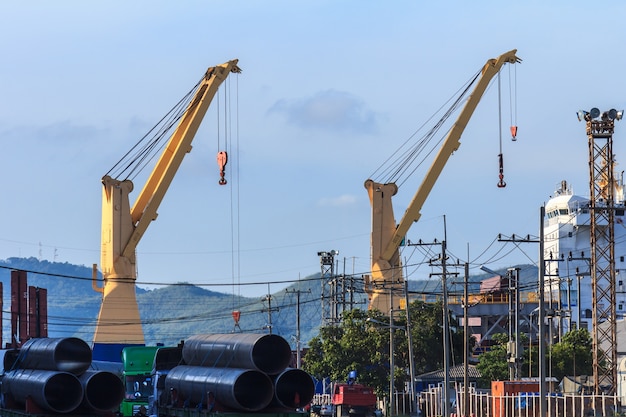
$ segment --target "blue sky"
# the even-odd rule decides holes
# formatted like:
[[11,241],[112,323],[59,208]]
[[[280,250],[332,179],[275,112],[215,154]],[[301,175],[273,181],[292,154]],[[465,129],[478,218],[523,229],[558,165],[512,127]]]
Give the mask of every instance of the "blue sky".
[[[411,240],[443,240],[445,215],[447,247],[456,258],[472,260],[472,273],[483,263],[494,269],[536,261],[538,249],[534,243],[516,247],[495,242],[498,234],[538,235],[539,209],[562,179],[569,181],[577,194],[588,195],[587,136],[575,113],[582,108],[625,108],[623,37],[626,5],[618,2],[542,1],[513,2],[319,1],[132,1],[16,1],[0,4],[0,139],[2,143],[0,225],[0,258],[27,256],[86,265],[99,263],[102,176],[194,85],[208,67],[237,58],[244,73],[227,79],[238,108],[229,141],[231,147],[227,186],[219,186],[217,163],[219,106],[213,105],[159,210],[159,218],[152,223],[138,247],[138,285],[188,281],[219,291],[259,297],[320,270],[317,251],[339,249],[340,272],[368,273],[369,264],[370,207],[363,182],[488,60],[514,48],[524,62],[516,68],[516,111],[511,115],[508,97],[503,97],[502,136],[506,189],[497,188],[499,141],[497,86],[488,90],[462,136],[460,149],[452,156],[407,238]],[[402,185],[393,203],[399,220],[425,174],[418,173]],[[410,279],[428,279],[431,268],[420,264],[425,256],[409,247],[403,251]],[[621,136],[626,137],[626,121],[616,127],[614,150],[618,163],[626,153]],[[518,140],[512,143],[508,132],[512,117],[518,125]],[[138,179],[131,200],[143,185]]]

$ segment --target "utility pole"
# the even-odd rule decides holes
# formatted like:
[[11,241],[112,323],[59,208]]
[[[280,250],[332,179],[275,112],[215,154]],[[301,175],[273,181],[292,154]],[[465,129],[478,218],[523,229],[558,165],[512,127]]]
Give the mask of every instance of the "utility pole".
[[443,397],[443,402],[442,409],[445,416],[450,415],[449,408],[450,408],[449,387],[450,355],[449,322],[448,291],[447,286],[447,275],[458,275],[458,273],[448,273],[446,263],[447,257],[446,250],[447,252],[446,241],[430,243],[424,243],[420,239],[418,243],[414,243],[408,242],[407,246],[416,246],[441,245],[441,254],[437,260],[441,261],[440,265],[442,270],[441,274],[431,273],[430,276],[437,275],[441,275],[442,279],[442,290],[443,306],[442,310],[443,326],[443,362],[444,366]]
[[522,357],[521,347],[519,339],[520,338],[519,329],[519,312],[520,308],[519,297],[519,274],[520,268],[510,268],[506,271],[509,276],[509,286],[512,290],[509,295],[509,304],[513,311],[512,317],[514,318],[514,327],[512,330],[514,331],[515,339],[513,345],[513,355],[509,358],[509,362],[513,362],[513,376],[512,380],[520,380],[521,376],[520,368]]
[[[391,307],[389,318],[389,340],[390,350],[389,354],[390,376],[390,406],[389,415],[390,417],[394,415],[395,409],[395,363],[394,352],[395,348],[394,343],[394,333],[393,314],[394,310]],[[392,289],[390,289],[390,293],[393,293]],[[393,305],[392,301],[391,303],[392,307]]]
[[469,264],[467,261],[464,265],[464,299],[463,304],[464,318],[463,322],[464,330],[464,385],[463,408],[461,411],[460,415],[465,416],[469,416],[469,380],[468,376],[469,366],[469,326],[468,321],[469,295],[468,291],[469,281]]
[[[296,303],[296,368],[299,369],[301,368],[301,349],[300,344],[301,340],[300,331],[300,296],[303,291],[299,290],[300,289],[294,290],[285,289],[286,293],[295,293],[297,302]],[[306,292],[310,293],[311,291],[309,288]]]
[[407,322],[406,327],[409,361],[409,372],[411,381],[410,388],[411,409],[416,411],[415,390],[415,370],[413,350],[413,344],[411,330],[411,322],[409,306],[408,285],[408,280],[404,280],[405,300],[405,304],[406,318]]
[[547,404],[546,400],[545,355],[545,331],[544,327],[545,307],[545,265],[544,242],[544,229],[545,207],[541,205],[539,216],[539,239],[531,239],[529,234],[524,238],[520,238],[513,235],[509,238],[504,238],[500,234],[497,240],[502,242],[525,243],[539,243],[538,291],[538,324],[539,332],[538,336],[539,388],[540,401],[539,402],[539,417],[546,417]]
[[591,275],[590,266],[591,258],[585,257],[585,253],[581,251],[580,256],[574,256],[571,251],[568,257],[568,261],[574,261],[576,260],[585,261],[587,265],[587,271],[580,271],[580,269],[577,265],[576,270],[577,286],[577,324],[576,329],[582,329],[581,323],[582,319],[581,282],[582,277]]
[[539,332],[539,347],[538,351],[539,359],[539,392],[540,396],[539,409],[539,417],[546,417],[547,408],[546,393],[546,385],[545,376],[546,372],[545,365],[545,332],[544,327],[545,305],[545,298],[544,277],[545,273],[544,250],[544,228],[545,206],[541,206],[540,210],[539,251],[539,299],[538,324]]
[[[271,307],[271,303],[272,297],[270,291],[270,286],[268,282],[268,293],[265,298],[262,299],[262,301],[267,301],[268,303],[267,314],[268,312],[268,322],[265,327],[269,330],[269,334],[272,334],[272,327],[273,329],[272,320],[272,312],[275,311],[279,311],[279,309],[277,308],[273,308]],[[261,310],[264,311],[266,310]]]
[[443,327],[444,333],[443,337],[444,369],[444,408],[443,406],[444,416],[450,416],[449,408],[450,406],[449,395],[449,363],[450,349],[449,342],[450,344],[449,335],[449,321],[448,298],[447,283],[446,254],[446,242],[444,239],[441,246],[442,252],[441,256],[442,274],[443,308]]

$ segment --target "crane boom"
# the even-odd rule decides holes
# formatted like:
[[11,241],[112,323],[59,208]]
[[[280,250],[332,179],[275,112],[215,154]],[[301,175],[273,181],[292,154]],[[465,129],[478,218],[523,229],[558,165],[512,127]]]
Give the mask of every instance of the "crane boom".
[[238,59],[208,69],[188,107],[164,149],[158,161],[131,209],[128,195],[134,188],[131,180],[117,180],[107,175],[103,177],[101,267],[104,280],[103,297],[94,337],[94,357],[106,358],[112,355],[118,360],[121,347],[130,344],[145,344],[135,293],[136,269],[136,248],[150,223],[157,218],[157,211],[185,155],[191,151],[191,143],[209,106],[219,87],[231,72],[237,73],[241,71],[237,65]]
[[465,128],[493,77],[497,74],[505,63],[517,63],[522,61],[514,54],[518,51],[514,49],[501,55],[497,58],[488,60],[482,70],[481,75],[455,123],[449,132],[425,177],[397,226],[394,218],[391,197],[397,193],[397,187],[394,183],[384,184],[377,183],[369,179],[365,182],[365,186],[368,191],[372,208],[372,254],[372,267],[371,282],[366,285],[370,301],[370,308],[375,308],[385,313],[399,306],[394,307],[392,298],[393,290],[402,288],[403,280],[398,249],[412,224],[420,219],[422,207],[449,158],[460,147],[460,138]]

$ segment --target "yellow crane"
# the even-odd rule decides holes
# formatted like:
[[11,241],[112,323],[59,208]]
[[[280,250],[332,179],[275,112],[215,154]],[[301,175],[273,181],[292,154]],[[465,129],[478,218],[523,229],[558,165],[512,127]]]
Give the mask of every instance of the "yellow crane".
[[223,64],[209,68],[206,72],[175,130],[161,153],[160,157],[131,209],[129,196],[134,187],[130,179],[119,180],[106,175],[102,179],[103,188],[102,197],[101,266],[104,283],[104,287],[97,287],[94,280],[94,289],[102,293],[102,301],[95,331],[93,349],[94,359],[119,361],[121,349],[127,345],[144,345],[144,336],[136,298],[136,248],[151,222],[157,218],[157,210],[165,195],[186,153],[191,151],[191,143],[209,106],[219,87],[230,73],[239,73],[238,60],[232,60]]
[[392,303],[393,294],[400,294],[404,287],[404,282],[399,251],[400,246],[412,224],[420,219],[422,207],[449,158],[460,147],[460,137],[493,77],[497,74],[505,63],[515,64],[522,61],[515,55],[518,50],[511,50],[494,59],[488,60],[484,66],[474,89],[449,132],[424,179],[406,210],[400,223],[396,224],[393,210],[392,199],[399,189],[394,182],[384,184],[368,179],[364,185],[368,192],[372,211],[371,254],[371,277],[366,283],[366,291],[368,295],[370,309],[377,309],[387,315],[392,309],[398,309],[398,302]]

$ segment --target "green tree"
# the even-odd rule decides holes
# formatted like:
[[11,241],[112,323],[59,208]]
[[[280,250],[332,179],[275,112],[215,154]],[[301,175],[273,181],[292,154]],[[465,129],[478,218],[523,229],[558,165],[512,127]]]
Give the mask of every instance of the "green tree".
[[[343,314],[340,326],[322,327],[319,334],[309,342],[309,348],[303,360],[305,370],[318,379],[329,377],[335,381],[344,381],[351,370],[357,370],[359,382],[373,387],[380,396],[389,392],[389,347],[390,337],[389,318],[376,310],[353,310]],[[425,303],[417,300],[409,304],[415,371],[415,375],[443,368],[443,348],[437,348],[443,344],[443,316],[441,303]],[[408,353],[408,340],[406,332],[406,311],[394,315],[392,334],[394,343],[394,380],[396,389],[402,390],[409,379],[410,359]],[[459,332],[456,320],[450,318],[450,329],[453,363],[463,362],[463,335]]]
[[[441,302],[433,303],[427,303],[420,301],[415,301],[409,304],[409,312],[411,323],[411,333],[413,344],[413,350],[415,370],[416,375],[444,368],[443,367],[443,306]],[[455,318],[449,316],[449,327],[451,362],[453,364],[463,363],[464,345],[464,339],[462,331]],[[397,351],[402,352],[403,366],[408,366],[408,342],[405,336],[399,343]],[[401,327],[406,326],[406,314],[403,310],[401,317],[395,323]],[[474,339],[469,343],[473,345]]]
[[507,359],[508,356],[507,351],[508,336],[504,333],[496,333],[491,337],[492,344],[487,352],[481,353],[479,363],[477,364],[477,368],[481,375],[480,384],[484,387],[490,387],[491,381],[504,380],[509,380],[509,365]]
[[567,332],[563,337],[560,342],[553,345],[549,348],[550,361],[552,365],[552,376],[560,380],[565,376],[590,375],[593,374],[593,362],[592,339],[590,333],[585,329],[580,329]]
[[386,355],[384,348],[389,346],[385,342],[383,330],[373,325],[367,319],[386,320],[381,315],[374,312],[355,309],[343,314],[340,326],[327,326],[320,329],[319,335],[313,338],[309,343],[309,348],[303,360],[304,369],[316,378],[321,379],[327,377],[334,381],[346,381],[349,372],[353,370],[357,371],[359,382],[371,386],[381,393],[385,391],[385,384],[388,384],[388,352]]
[[[592,339],[587,329],[571,330],[564,335],[561,341],[550,346],[546,353],[548,362],[552,365],[549,371],[552,376],[559,380],[566,376],[589,375],[593,373]],[[488,387],[492,380],[508,380],[510,375],[507,349],[508,335],[504,333],[499,333],[492,336],[492,344],[489,351],[484,353],[480,357],[480,361],[477,367],[481,374],[481,383],[482,387]],[[521,377],[529,376],[529,371],[537,377],[539,366],[538,350],[536,346],[531,346],[524,351],[521,366]],[[520,335],[520,345],[525,345],[528,341],[526,335]]]

